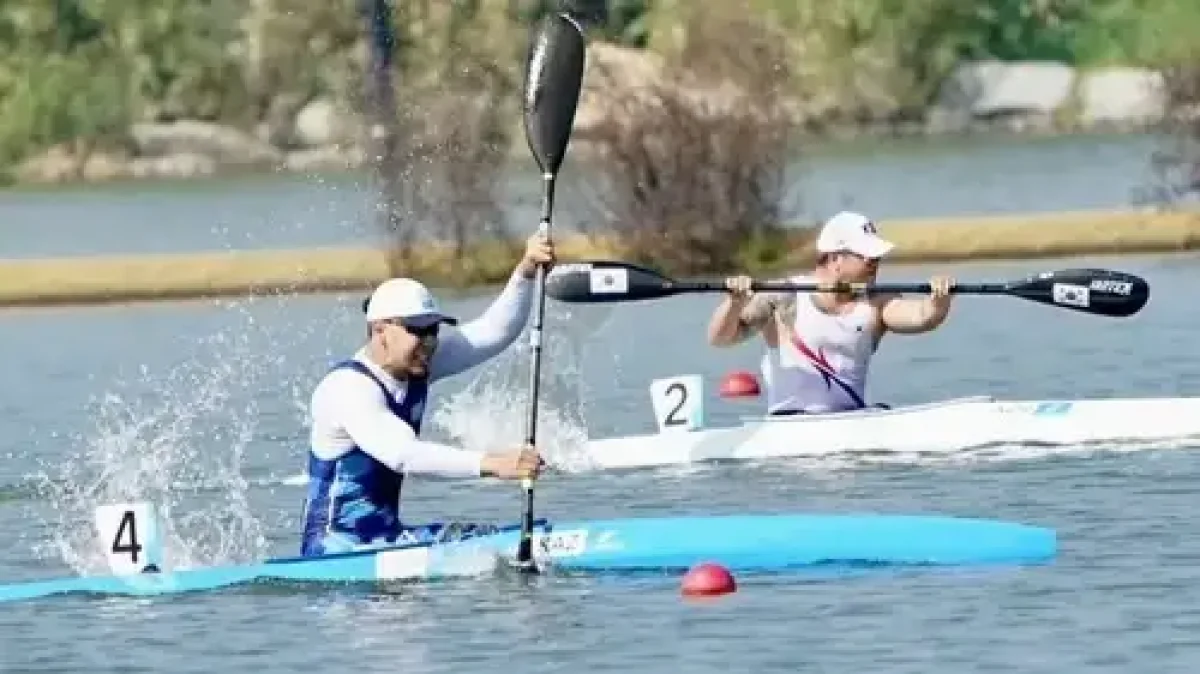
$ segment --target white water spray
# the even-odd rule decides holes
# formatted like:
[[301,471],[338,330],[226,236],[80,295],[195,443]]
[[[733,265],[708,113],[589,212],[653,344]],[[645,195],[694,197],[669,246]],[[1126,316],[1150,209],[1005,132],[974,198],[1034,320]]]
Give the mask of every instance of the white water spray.
[[[606,308],[548,306],[543,345],[537,440],[539,451],[552,467],[568,472],[586,470],[591,467],[583,447],[588,439],[586,418],[588,391],[585,381],[585,342],[593,340],[608,320],[612,312]],[[529,378],[531,350],[527,338],[482,367],[466,387],[443,402],[431,416],[432,423],[466,449],[485,451],[517,447],[523,443],[530,399]]]
[[[173,569],[253,561],[264,557],[268,546],[263,526],[249,503],[250,486],[243,474],[243,464],[255,442],[264,391],[277,397],[297,388],[281,338],[281,325],[260,326],[253,315],[275,299],[259,299],[221,304],[235,318],[209,338],[180,337],[192,345],[179,363],[162,371],[139,366],[134,376],[114,383],[107,392],[91,401],[92,429],[69,439],[72,451],[48,464],[34,477],[38,492],[51,509],[46,524],[50,540],[35,544],[35,551],[44,557],[61,559],[80,575],[107,573],[101,546],[92,527],[92,512],[100,504],[147,500],[159,508],[166,566]],[[290,339],[303,339],[309,335],[284,326]]]
[[[263,463],[275,449],[258,427],[269,403],[302,427],[308,393],[321,369],[298,367],[289,353],[299,341],[314,339],[324,352],[335,342],[330,322],[309,322],[299,329],[286,319],[257,322],[254,317],[290,300],[258,298],[220,304],[234,318],[206,339],[182,337],[191,347],[177,365],[156,371],[140,365],[133,376],[114,383],[91,404],[92,429],[68,439],[74,448],[63,457],[43,464],[33,479],[46,511],[37,512],[50,536],[33,547],[42,557],[62,560],[80,575],[107,574],[104,555],[92,527],[93,508],[103,503],[149,501],[159,507],[167,569],[251,562],[267,555],[266,527],[250,505],[251,483],[245,478],[245,460]],[[567,310],[548,306],[538,437],[540,448],[554,467],[566,471],[579,467],[578,451],[586,440],[586,389],[582,380],[584,342],[600,330],[612,312],[593,308]],[[518,446],[523,440],[528,398],[529,346],[526,339],[476,371],[464,390],[449,397],[431,417],[432,423],[467,447],[486,450]]]

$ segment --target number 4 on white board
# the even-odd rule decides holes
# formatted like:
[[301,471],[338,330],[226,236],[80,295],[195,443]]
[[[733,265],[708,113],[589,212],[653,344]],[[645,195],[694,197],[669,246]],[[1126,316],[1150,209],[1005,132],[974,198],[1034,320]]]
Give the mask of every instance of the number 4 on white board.
[[96,508],[94,518],[101,550],[111,571],[116,575],[127,575],[160,571],[162,564],[162,548],[158,525],[157,513],[152,504],[144,502],[102,505]]
[[698,374],[653,380],[650,385],[650,392],[655,416],[660,432],[697,430],[704,427],[705,419],[703,380]]

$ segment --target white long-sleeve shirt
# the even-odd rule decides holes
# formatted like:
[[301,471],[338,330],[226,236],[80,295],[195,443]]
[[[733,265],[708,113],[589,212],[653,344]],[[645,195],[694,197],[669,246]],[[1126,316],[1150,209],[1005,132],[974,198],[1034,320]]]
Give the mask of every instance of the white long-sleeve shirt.
[[[428,474],[446,477],[479,477],[483,453],[419,439],[411,427],[392,413],[380,387],[361,373],[347,368],[328,372],[315,389],[310,402],[311,429],[310,440],[314,455],[323,460],[335,460],[356,446],[396,472]],[[534,283],[515,271],[502,292],[481,316],[454,329],[446,327],[429,365],[429,382],[461,373],[500,354],[520,336],[531,310]],[[402,400],[407,384],[393,377],[368,358],[364,347],[353,358],[364,364],[384,385],[394,400]]]

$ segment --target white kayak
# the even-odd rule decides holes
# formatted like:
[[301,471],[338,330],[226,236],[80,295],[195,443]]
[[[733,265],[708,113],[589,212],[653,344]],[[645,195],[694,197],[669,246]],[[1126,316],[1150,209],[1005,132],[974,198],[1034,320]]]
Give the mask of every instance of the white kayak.
[[747,460],[790,457],[809,457],[858,452],[948,453],[1000,444],[1067,445],[1122,441],[1153,441],[1200,436],[1200,397],[1011,401],[979,396],[912,405],[836,413],[747,418],[735,426],[709,427],[705,424],[703,379],[692,375],[652,381],[650,392],[659,432],[587,441],[584,460],[592,469],[616,469],[677,465],[716,460]]

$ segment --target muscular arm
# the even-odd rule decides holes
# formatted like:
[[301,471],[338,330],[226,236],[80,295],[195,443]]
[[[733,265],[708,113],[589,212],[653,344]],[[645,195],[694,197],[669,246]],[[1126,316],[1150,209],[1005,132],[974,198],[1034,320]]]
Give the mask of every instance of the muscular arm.
[[768,328],[775,309],[781,300],[781,296],[771,293],[759,293],[752,296],[748,303],[739,308],[734,302],[732,296],[727,296],[713,313],[708,329],[708,337],[710,345],[718,347],[734,346]]
[[519,268],[510,277],[503,291],[481,316],[461,326],[459,330],[449,332],[441,341],[430,365],[431,380],[453,376],[491,359],[509,347],[520,335],[528,319],[532,304],[534,284]]
[[321,458],[332,458],[348,445],[347,439],[368,454],[396,472],[433,475],[454,478],[481,477],[483,454],[418,439],[413,429],[390,412],[383,393],[375,383],[358,372],[344,370],[331,373],[317,388],[312,398],[313,436],[313,450]]
[[890,295],[877,297],[877,302],[880,312],[880,319],[885,330],[899,334],[918,334],[930,331],[938,327],[945,321],[950,307],[949,302],[939,302],[929,298],[912,298]]

